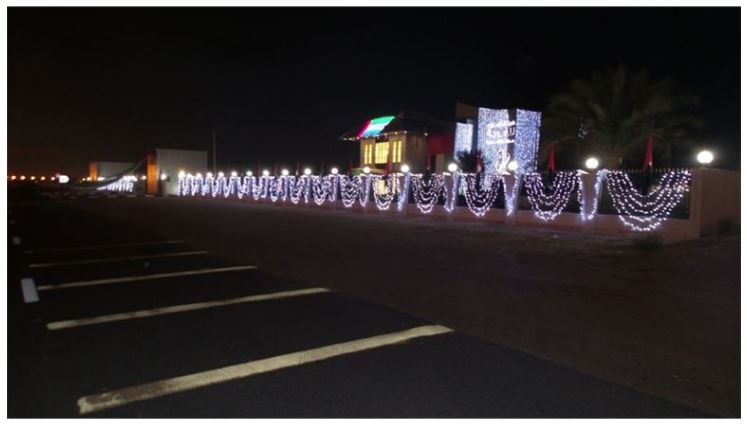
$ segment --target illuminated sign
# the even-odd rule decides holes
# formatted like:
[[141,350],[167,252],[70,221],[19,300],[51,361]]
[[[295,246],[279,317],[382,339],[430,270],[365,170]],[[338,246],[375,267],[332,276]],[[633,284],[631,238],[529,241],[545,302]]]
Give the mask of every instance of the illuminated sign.
[[384,117],[379,117],[369,120],[358,135],[357,138],[373,137],[378,136],[381,132],[396,116],[382,116]]

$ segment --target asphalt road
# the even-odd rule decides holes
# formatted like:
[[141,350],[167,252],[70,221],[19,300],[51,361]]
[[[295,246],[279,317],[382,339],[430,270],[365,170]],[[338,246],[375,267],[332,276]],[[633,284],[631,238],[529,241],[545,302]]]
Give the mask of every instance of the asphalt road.
[[[28,198],[10,200],[8,233],[8,417],[551,417],[703,417],[702,413],[576,371],[524,353],[434,325],[416,317],[322,288],[312,288],[308,294],[293,293],[310,287],[272,276],[258,264],[237,265],[206,250],[159,234],[157,229],[138,228],[110,222],[75,203]],[[39,302],[25,303],[20,280],[32,277]],[[403,331],[434,332],[398,340]],[[299,354],[290,365],[281,363],[287,354]],[[225,271],[235,266],[257,266],[253,269]],[[277,295],[267,300],[253,300],[257,295]],[[202,271],[197,275],[175,275],[187,271]],[[361,349],[361,338],[373,346]],[[174,305],[183,311],[167,312]],[[139,312],[114,318],[110,315]]]

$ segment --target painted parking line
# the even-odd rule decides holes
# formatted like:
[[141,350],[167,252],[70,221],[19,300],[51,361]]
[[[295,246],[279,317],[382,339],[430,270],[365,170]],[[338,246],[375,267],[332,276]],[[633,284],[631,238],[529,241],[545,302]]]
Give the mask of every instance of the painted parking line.
[[287,291],[247,296],[236,298],[163,307],[87,318],[57,321],[46,324],[49,330],[57,330],[112,322],[144,318],[191,311],[245,303],[279,299],[303,296],[329,292],[327,288],[310,288],[298,290]]
[[396,344],[417,338],[433,336],[451,332],[453,330],[437,325],[428,325],[397,332],[350,341],[312,349],[234,365],[134,386],[82,397],[78,400],[79,412],[85,414],[128,404],[133,402],[151,399],[180,392],[186,391],[287,368],[324,360],[348,354]]
[[161,258],[200,255],[210,253],[207,251],[187,251],[185,252],[168,253],[147,255],[129,256],[103,258],[80,260],[65,261],[30,264],[28,268],[40,268],[79,265],[101,263],[107,263],[125,261],[130,261]]
[[135,243],[120,243],[116,244],[94,245],[74,247],[63,247],[53,248],[33,249],[25,250],[26,254],[35,253],[63,252],[72,251],[100,249],[113,248],[130,247],[147,246],[158,245],[179,244],[185,242],[182,240],[165,240],[163,241],[155,241]]
[[39,299],[34,280],[31,278],[22,278],[21,281],[21,286],[23,299],[25,303],[34,303],[39,301]]
[[146,275],[123,277],[111,278],[94,280],[70,282],[54,285],[43,285],[36,288],[40,291],[46,291],[82,287],[132,282],[159,279],[166,278],[188,276],[200,275],[227,272],[248,270],[259,269],[254,265],[244,265],[242,266],[236,266],[216,268],[194,270],[165,273]]
[[14,236],[13,238],[12,236],[12,241],[13,245],[19,245],[21,244],[21,240],[20,237],[16,236]]

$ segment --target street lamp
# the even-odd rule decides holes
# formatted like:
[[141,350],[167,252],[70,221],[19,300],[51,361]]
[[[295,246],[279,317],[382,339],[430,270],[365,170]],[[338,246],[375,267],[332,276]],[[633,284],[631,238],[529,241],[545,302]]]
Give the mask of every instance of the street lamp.
[[591,157],[586,160],[585,165],[587,169],[593,170],[597,169],[599,165],[599,161],[594,157]]
[[709,164],[714,160],[714,156],[712,152],[708,150],[702,150],[697,154],[696,159],[698,163],[705,166]]

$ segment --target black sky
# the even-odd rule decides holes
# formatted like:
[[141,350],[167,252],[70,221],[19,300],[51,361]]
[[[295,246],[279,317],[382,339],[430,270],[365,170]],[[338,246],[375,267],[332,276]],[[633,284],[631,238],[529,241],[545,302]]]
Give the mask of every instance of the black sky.
[[564,89],[572,78],[588,76],[592,70],[619,64],[650,69],[658,77],[672,76],[683,90],[702,96],[701,114],[707,125],[702,132],[703,143],[715,146],[738,165],[740,118],[740,16],[738,8],[595,8],[390,9],[386,8],[318,9],[213,8],[8,8],[9,171],[20,173],[86,173],[88,160],[137,161],[150,147],[209,149],[213,126],[218,133],[218,162],[225,167],[275,163],[346,164],[356,144],[337,141],[337,136],[372,116],[398,113],[402,109],[417,109],[443,119],[453,119],[455,100],[495,107],[542,109],[551,94]]

